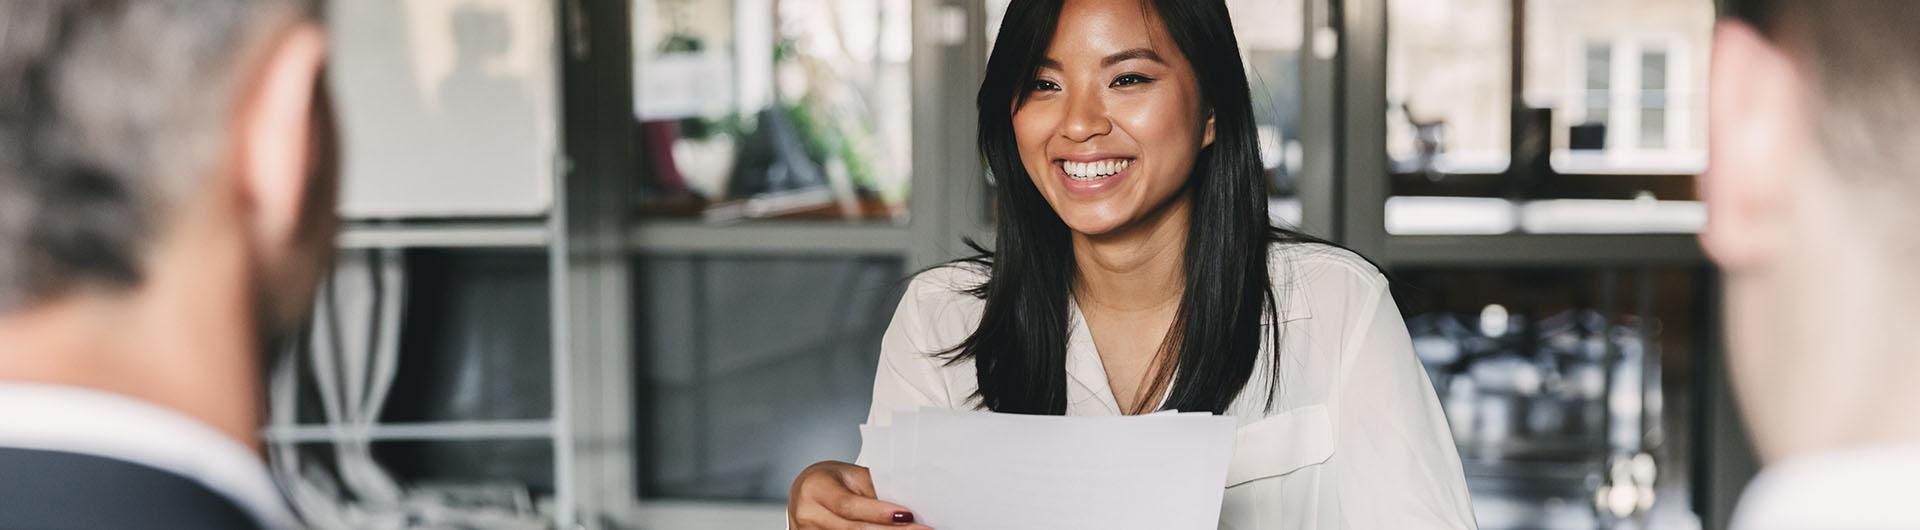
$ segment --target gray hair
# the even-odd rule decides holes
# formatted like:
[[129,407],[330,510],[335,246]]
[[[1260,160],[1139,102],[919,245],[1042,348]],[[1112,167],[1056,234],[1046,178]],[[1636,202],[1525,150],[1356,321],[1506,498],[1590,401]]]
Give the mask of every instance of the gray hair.
[[0,314],[79,288],[123,289],[141,282],[140,259],[148,241],[221,160],[241,62],[249,41],[277,22],[319,17],[313,0],[0,0]]

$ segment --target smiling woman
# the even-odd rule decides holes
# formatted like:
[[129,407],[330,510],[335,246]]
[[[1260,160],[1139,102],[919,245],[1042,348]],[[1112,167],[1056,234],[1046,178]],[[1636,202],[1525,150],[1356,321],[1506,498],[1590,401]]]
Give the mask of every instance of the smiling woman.
[[[1247,84],[1223,5],[1217,2],[1023,2],[1010,6],[979,95],[981,150],[993,174],[1010,176],[1000,188],[1000,223],[994,252],[969,262],[993,272],[972,291],[987,303],[981,324],[954,353],[979,365],[981,404],[996,411],[1058,414],[1066,411],[1063,348],[1048,343],[1070,336],[1070,309],[1082,310],[1112,390],[1130,414],[1158,408],[1223,412],[1252,375],[1262,343],[1262,321],[1274,306],[1267,260],[1269,243],[1312,239],[1269,227]],[[1110,173],[1103,167],[1125,163],[1126,170]],[[1174,385],[1175,369],[1190,376]]]
[[[997,235],[992,251],[923,272],[914,279],[884,339],[869,424],[888,425],[893,412],[928,407],[1048,415],[1122,415],[1164,410],[1200,411],[1235,417],[1240,425],[1221,512],[1222,528],[1472,528],[1473,524],[1460,464],[1442,414],[1381,274],[1363,258],[1317,239],[1272,226],[1248,83],[1225,3],[1219,0],[1031,0],[1009,5],[978,96],[980,153],[999,182]],[[796,528],[841,528],[853,523],[910,524],[910,508],[879,501],[863,466],[822,461],[797,477],[788,503]],[[1072,528],[1066,520],[1038,522]]]

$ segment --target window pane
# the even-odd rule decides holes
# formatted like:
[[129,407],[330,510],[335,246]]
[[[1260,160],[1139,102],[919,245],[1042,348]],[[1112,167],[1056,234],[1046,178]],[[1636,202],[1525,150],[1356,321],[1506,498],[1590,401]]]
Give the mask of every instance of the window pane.
[[1643,107],[1640,120],[1640,147],[1648,149],[1658,149],[1666,147],[1668,122],[1668,114],[1666,110],[1655,107]]
[[1641,73],[1641,90],[1640,147],[1648,149],[1661,149],[1667,145],[1667,129],[1670,128],[1667,97],[1668,55],[1663,51],[1648,51],[1642,56]]
[[1611,85],[1611,59],[1612,49],[1610,44],[1602,42],[1588,44],[1586,55],[1586,86],[1589,91],[1606,91]]
[[1611,105],[1612,58],[1612,48],[1608,43],[1589,44],[1585,57],[1586,63],[1585,70],[1586,110],[1583,122],[1605,124],[1608,120],[1607,111]]
[[783,501],[792,478],[813,462],[829,459],[851,461],[860,449],[856,426],[866,420],[881,337],[898,302],[906,271],[898,257],[803,258],[690,256],[638,258],[636,358],[640,380],[635,397],[641,497],[757,501]]
[[1664,92],[1667,88],[1668,60],[1666,51],[1648,51],[1642,56],[1641,75],[1643,93],[1655,93]]
[[1510,72],[1511,12],[1508,0],[1393,0],[1389,3],[1387,96],[1388,112],[1388,150],[1394,173],[1458,174],[1463,173],[1499,173],[1507,168],[1509,156],[1511,108]]
[[640,125],[642,213],[657,216],[694,216],[713,221],[782,217],[905,221],[911,166],[911,6],[908,1],[870,0],[633,0],[635,69],[635,113]]

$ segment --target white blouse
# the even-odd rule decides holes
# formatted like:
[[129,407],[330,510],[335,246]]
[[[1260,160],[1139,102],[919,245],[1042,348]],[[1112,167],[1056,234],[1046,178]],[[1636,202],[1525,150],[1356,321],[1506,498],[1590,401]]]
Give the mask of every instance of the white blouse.
[[[1315,244],[1275,244],[1268,258],[1282,332],[1278,387],[1270,410],[1265,403],[1274,377],[1271,346],[1264,347],[1252,378],[1227,411],[1240,422],[1225,489],[1220,528],[1245,530],[1310,529],[1470,529],[1475,527],[1461,464],[1435,393],[1411,347],[1409,335],[1379,271],[1351,252]],[[933,269],[914,277],[883,339],[869,423],[886,426],[894,411],[934,407],[975,410],[976,373],[971,360],[950,365],[934,356],[964,341],[978,325],[985,303],[963,291],[986,280],[985,270],[959,265]],[[1120,415],[1093,341],[1082,322],[1077,305],[1071,308],[1071,331],[1066,354],[1068,416]]]

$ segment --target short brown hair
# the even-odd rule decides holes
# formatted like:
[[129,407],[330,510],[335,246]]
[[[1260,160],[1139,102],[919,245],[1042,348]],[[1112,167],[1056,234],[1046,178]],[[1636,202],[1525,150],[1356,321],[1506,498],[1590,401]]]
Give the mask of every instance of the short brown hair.
[[1915,28],[1920,28],[1920,0],[1726,0],[1722,14],[1752,26],[1795,58],[1812,78],[1815,108],[1810,109],[1827,162],[1852,183],[1896,187],[1913,199],[1920,199],[1920,38],[1915,37]]

